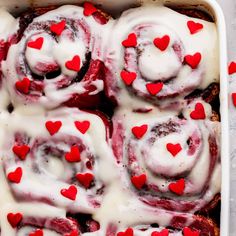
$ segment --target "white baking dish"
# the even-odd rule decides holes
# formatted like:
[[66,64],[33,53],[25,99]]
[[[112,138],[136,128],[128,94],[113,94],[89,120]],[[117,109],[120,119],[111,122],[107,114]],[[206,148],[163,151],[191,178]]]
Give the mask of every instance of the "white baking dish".
[[[187,8],[195,8],[203,10],[210,14],[214,19],[218,27],[219,37],[220,61],[220,79],[221,91],[220,96],[221,108],[220,106],[221,116],[222,132],[221,141],[222,149],[221,147],[222,169],[222,192],[221,190],[222,197],[221,220],[221,236],[229,236],[229,183],[230,175],[229,142],[228,117],[228,105],[227,82],[227,66],[226,33],[225,22],[222,10],[221,9],[215,0],[151,0],[156,1],[158,5],[161,2],[168,6],[177,6]],[[70,4],[82,2],[81,0],[19,0],[0,0],[0,6],[8,9],[12,13],[16,15],[20,12],[24,11],[26,7],[33,6],[45,6],[49,4],[54,5]],[[90,1],[102,6],[100,7],[110,12],[116,14],[128,8],[133,5],[140,5],[144,1],[138,0],[94,0]]]

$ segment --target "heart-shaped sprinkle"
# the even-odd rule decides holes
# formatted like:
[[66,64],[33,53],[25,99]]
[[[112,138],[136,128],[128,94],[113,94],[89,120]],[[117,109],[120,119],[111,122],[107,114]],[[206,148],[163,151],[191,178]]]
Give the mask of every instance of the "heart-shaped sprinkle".
[[142,174],[138,176],[132,176],[131,179],[132,184],[138,189],[140,190],[145,184],[147,179],[146,174]]
[[91,184],[91,182],[92,182],[94,178],[93,174],[89,173],[85,173],[85,174],[78,173],[76,176],[77,180],[86,188],[89,188]]
[[66,236],[79,236],[79,232],[77,230],[73,230],[73,231],[67,234],[64,235]]
[[64,197],[69,199],[73,201],[76,199],[77,192],[77,188],[73,185],[72,185],[67,189],[62,189],[61,191],[61,195],[65,196]]
[[21,221],[22,221],[23,217],[24,216],[20,213],[14,213],[16,214],[12,213],[8,213],[7,217],[8,221],[13,228],[16,228]]
[[144,136],[147,131],[148,127],[148,125],[144,124],[145,125],[137,126],[133,127],[132,130],[133,135],[138,139],[140,139]]
[[190,114],[190,117],[195,120],[205,119],[206,117],[204,106],[200,103],[196,103],[195,107],[195,111],[194,109]]
[[147,91],[152,95],[153,95],[153,96],[158,94],[162,89],[164,84],[161,82],[157,82],[159,83],[152,83],[146,84]]
[[89,128],[90,126],[90,122],[86,120],[87,121],[80,121],[82,122],[78,121],[75,121],[74,123],[77,129],[83,134],[85,134]]
[[26,77],[21,80],[16,82],[15,85],[16,89],[21,93],[24,94],[28,94],[30,89],[31,81],[27,78]]
[[137,78],[137,74],[134,72],[129,72],[125,70],[121,71],[120,75],[122,79],[127,86],[131,85],[136,78]]
[[202,59],[201,53],[198,52],[193,55],[186,55],[184,59],[184,60],[192,69],[196,69],[200,63],[201,61],[201,57]]
[[182,195],[183,195],[185,187],[185,180],[183,179],[182,179],[178,180],[178,181],[174,183],[170,183],[169,186],[169,190],[177,195],[181,196]]
[[44,234],[43,235],[43,230],[42,229],[39,229],[35,230],[35,231],[30,233],[29,236],[43,236]]
[[62,122],[60,121],[47,121],[45,124],[46,129],[47,129],[51,136],[55,135],[60,129],[62,125]]
[[68,70],[70,70],[78,72],[80,71],[80,65],[81,61],[79,56],[77,55],[75,55],[72,60],[66,62],[65,65]]
[[94,13],[98,11],[96,7],[91,3],[87,2],[85,2],[84,5],[84,11],[83,12],[84,16],[90,16]]
[[183,229],[183,235],[186,236],[200,236],[200,232],[198,231],[191,230],[190,228],[186,227]]
[[133,236],[134,235],[133,230],[132,228],[128,228],[125,232],[119,232],[118,231],[117,236]]
[[174,158],[182,149],[181,145],[178,143],[177,144],[167,143],[166,147],[167,149],[172,155]]
[[236,93],[232,93],[232,98],[233,104],[236,108]]
[[43,45],[44,39],[43,37],[40,37],[36,39],[36,40],[28,42],[27,46],[31,48],[33,48],[39,50],[41,49]]
[[17,184],[20,183],[22,177],[23,171],[22,173],[22,169],[23,168],[19,167],[14,170],[16,171],[10,172],[7,176],[7,177],[9,181]]
[[63,20],[61,22],[54,24],[53,23],[50,27],[51,32],[55,33],[56,35],[60,36],[64,29],[65,29],[66,22],[67,21]]
[[235,73],[236,73],[236,62],[232,62],[229,64],[228,71],[229,75],[231,75]]
[[125,39],[122,43],[123,46],[126,47],[136,47],[137,45],[137,37],[135,33],[132,33],[128,35],[127,39]]
[[80,151],[78,147],[79,146],[74,145],[73,147],[72,145],[70,152],[69,152],[65,154],[65,158],[67,161],[72,163],[73,162],[79,162],[81,161],[80,156]]
[[169,45],[170,41],[170,37],[167,35],[166,35],[161,38],[155,38],[153,42],[156,47],[162,51],[165,51]]
[[166,229],[161,230],[163,231],[157,232],[158,231],[152,232],[151,236],[168,236],[169,235],[169,231],[170,230]]
[[191,34],[194,34],[202,30],[203,29],[203,25],[201,23],[197,23],[193,21],[189,21],[188,20],[187,25]]
[[13,146],[12,150],[16,156],[20,158],[21,160],[25,160],[28,153],[29,153],[30,149],[30,147],[26,145],[17,145]]

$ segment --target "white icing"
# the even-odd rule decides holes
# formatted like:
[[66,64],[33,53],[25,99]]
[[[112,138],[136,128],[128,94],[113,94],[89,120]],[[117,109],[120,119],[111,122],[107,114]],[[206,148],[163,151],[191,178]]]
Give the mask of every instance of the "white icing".
[[[45,196],[58,206],[67,208],[72,211],[79,211],[91,213],[95,209],[89,203],[87,198],[90,194],[92,199],[92,190],[86,190],[82,187],[78,187],[78,191],[77,198],[74,202],[65,198],[60,195],[60,189],[67,188],[71,185],[67,183],[67,179],[73,177],[73,173],[71,169],[75,168],[78,172],[82,173],[84,168],[82,163],[77,163],[73,164],[69,163],[63,157],[57,157],[57,162],[61,169],[51,171],[51,165],[55,170],[56,166],[52,166],[55,162],[55,157],[47,163],[43,156],[44,151],[47,146],[56,148],[57,147],[64,151],[65,153],[70,151],[70,145],[63,143],[63,139],[68,135],[72,137],[78,137],[82,139],[85,145],[89,148],[88,152],[95,156],[95,173],[101,171],[99,161],[100,157],[106,160],[110,158],[110,150],[106,144],[106,136],[102,121],[95,115],[84,113],[78,113],[76,109],[70,109],[62,111],[58,110],[51,114],[47,114],[45,118],[38,115],[37,117],[20,115],[15,113],[11,115],[11,125],[7,127],[6,131],[9,136],[9,140],[3,147],[3,156],[6,161],[5,166],[7,174],[17,166],[21,166],[23,170],[23,176],[20,184],[15,185],[13,189],[17,194],[25,196],[32,194],[34,195],[36,199]],[[32,147],[38,143],[39,147],[34,147],[39,150],[33,153],[23,162],[16,161],[11,147],[14,145],[14,136],[19,123],[22,124],[22,130],[20,127],[20,132],[31,138],[28,146]],[[48,119],[54,121],[56,116],[63,124],[60,130],[60,134],[55,135],[55,140],[59,143],[54,143],[55,141],[50,142],[49,134],[45,127],[45,123]],[[76,120],[82,121],[87,119],[91,124],[88,133],[82,134],[77,130],[74,124]],[[35,163],[39,166],[39,172],[32,172],[33,166],[31,158],[35,159]],[[86,162],[87,156],[87,152],[83,151],[80,158]],[[99,189],[100,182],[100,178],[96,179],[96,173],[95,176],[95,180]],[[97,145],[97,140],[99,140],[99,146]],[[53,186],[53,193],[51,190]],[[63,170],[62,165],[65,169]]]
[[[59,133],[54,137],[62,140],[59,144],[61,150],[65,149],[65,153],[69,151],[70,147],[62,142],[64,137],[68,135],[81,138],[90,150],[89,152],[93,153],[95,157],[94,173],[96,185],[100,185],[103,181],[105,186],[109,185],[115,174],[114,159],[111,151],[106,142],[106,133],[103,123],[100,118],[95,115],[83,112],[78,112],[77,109],[63,109],[40,115],[34,116],[25,114],[20,109],[9,116],[4,113],[1,118],[1,134],[4,138],[4,133],[9,133],[8,140],[5,139],[1,146],[2,154],[2,160],[7,173],[11,172],[17,167],[22,167],[23,171],[23,175],[20,183],[11,186],[16,194],[24,196],[27,200],[32,193],[33,198],[41,198],[47,196],[48,199],[51,200],[61,214],[58,216],[64,217],[66,209],[75,212],[93,213],[96,209],[88,202],[89,197],[92,201],[93,190],[85,190],[81,185],[77,184],[78,193],[75,201],[68,200],[60,194],[60,189],[67,188],[71,185],[66,183],[66,179],[71,177],[71,169],[73,165],[80,169],[81,163],[70,164],[63,161],[64,157],[61,157],[61,162],[58,158],[48,156],[50,159],[48,163],[44,163],[43,159],[42,151],[44,147],[41,145],[39,150],[35,152],[33,156],[29,155],[25,161],[19,161],[19,159],[14,157],[12,150],[12,145],[14,145],[14,136],[15,132],[25,133],[31,139],[29,146],[33,144],[35,138],[43,139],[50,140],[50,136],[45,127],[45,122],[49,120],[60,120],[63,124]],[[16,209],[25,215],[31,213],[32,204],[28,203],[24,205],[13,200],[8,189],[8,185],[4,176],[1,177],[1,187],[6,189],[1,196],[2,201],[1,210],[3,222],[6,222],[6,217],[7,213]],[[81,134],[74,125],[74,121],[83,121],[85,120],[90,121],[90,126],[86,134]],[[39,210],[42,216],[47,217],[50,211],[45,209],[46,212],[41,212],[39,203],[34,203],[36,210],[38,206],[40,209],[33,211],[36,216],[40,216]],[[35,161],[36,165],[39,165],[41,173],[33,172],[32,157]],[[9,226],[8,229],[2,225],[2,232],[14,232]],[[81,152],[81,159],[85,161],[87,157],[84,152]],[[45,145],[54,146],[53,142],[48,141]],[[11,208],[6,207],[8,201],[10,202]],[[113,169],[109,175],[107,169]],[[98,196],[98,201],[101,201],[101,197]],[[7,210],[2,210],[4,206]],[[2,169],[0,174],[3,175]],[[22,126],[19,128],[19,123]]]
[[55,64],[56,62],[52,56],[52,49],[53,43],[51,37],[45,33],[41,33],[43,34],[39,34],[35,35],[28,40],[28,42],[34,41],[40,37],[41,37],[44,39],[42,47],[40,50],[29,47],[26,47],[25,56],[28,64],[33,72],[38,74],[40,75],[43,73],[39,70],[37,70],[37,67],[38,63],[47,64]]
[[[9,37],[11,37],[13,33],[14,32],[16,31],[18,26],[17,21],[13,16],[4,9],[0,8],[0,19],[1,23],[0,28],[0,42],[2,43],[7,41]],[[6,85],[4,80],[3,79],[3,78],[0,78],[1,82],[0,89],[0,98],[1,96],[0,103],[0,109],[4,109],[8,105],[10,100],[9,95],[5,88],[6,88]],[[2,74],[2,69],[0,65],[0,69],[1,73]],[[4,76],[1,75],[1,76],[2,77]]]
[[[162,52],[159,51],[154,45],[150,45],[145,47],[143,52],[139,59],[140,72],[144,77],[149,78],[150,82],[153,81],[164,78],[169,78],[175,75],[181,65],[180,62],[177,57],[168,51]],[[166,65],[166,61],[168,61],[168,67],[164,66]],[[151,61],[153,63],[147,63],[147,61]],[[170,49],[171,52],[174,49]]]
[[[208,139],[210,135],[216,138],[217,145],[219,145],[220,130],[220,126],[219,122],[212,122],[207,119],[202,121],[195,121],[190,118],[181,125],[181,130],[162,137],[149,136],[150,129],[156,125],[164,123],[170,120],[179,124],[179,120],[171,116],[158,117],[158,113],[154,111],[150,113],[142,115],[133,113],[121,108],[117,112],[114,118],[114,123],[121,123],[124,129],[124,135],[125,139],[123,145],[127,147],[131,144],[134,148],[132,150],[140,166],[141,170],[136,166],[135,162],[130,167],[131,170],[136,170],[141,173],[145,172],[147,176],[148,182],[155,184],[164,194],[169,192],[168,187],[170,180],[160,175],[171,177],[182,175],[187,172],[187,176],[185,177],[186,185],[183,196],[180,197],[174,196],[180,199],[190,201],[199,200],[197,207],[200,208],[206,204],[209,200],[209,196],[213,197],[216,194],[220,192],[220,183],[218,182],[210,181],[208,191],[199,199],[199,194],[201,194],[204,188],[204,184],[208,181],[209,169],[210,168],[211,156],[209,152],[209,146]],[[147,123],[148,127],[147,135],[137,141],[129,141],[135,139],[131,131],[134,126],[140,126]],[[196,136],[200,138],[200,144],[194,155],[189,155],[188,153],[187,139]],[[166,143],[181,144],[182,149],[174,158],[166,148]],[[219,166],[220,166],[219,160],[217,160],[211,174],[215,180],[220,178]],[[124,148],[123,164],[129,165],[127,161],[128,153]],[[151,137],[155,138],[153,145],[150,145],[149,141]],[[201,101],[204,105],[207,114],[208,113],[207,109],[209,105]],[[195,103],[188,105],[193,109]],[[127,176],[128,180],[131,177]]]
[[[77,72],[68,69],[65,65],[67,61],[71,61],[77,54],[80,58],[80,68],[83,66],[86,60],[86,53],[91,52],[93,61],[95,59],[104,60],[103,49],[106,45],[106,39],[109,35],[109,30],[113,24],[112,19],[105,25],[98,24],[93,17],[84,17],[82,7],[67,5],[46,13],[34,19],[25,31],[23,37],[19,43],[10,47],[7,59],[3,64],[3,68],[4,74],[7,80],[7,85],[11,95],[14,105],[22,105],[22,103],[29,105],[39,105],[48,108],[54,108],[70,99],[73,94],[80,94],[86,92],[85,86],[86,82],[76,82],[70,85],[71,81],[76,77]],[[21,63],[24,63],[21,53],[25,50],[26,61],[32,72],[42,76],[45,76],[45,69],[48,65],[60,68],[62,73],[54,79],[44,79],[44,95],[42,95],[32,92],[32,95],[36,95],[36,97],[26,97],[18,93],[15,89],[15,83],[25,77],[27,77],[31,80],[33,80],[32,75],[26,71],[26,74],[19,73],[19,67]],[[77,22],[76,29],[70,28],[68,22],[65,29],[56,41],[50,35],[43,31],[37,30],[37,27],[32,29],[30,28],[32,24],[54,21],[59,23],[61,18],[69,20],[73,19]],[[40,37],[43,37],[44,41],[41,49],[39,50],[33,48],[27,47],[27,43],[35,40]],[[103,81],[99,81],[98,84],[94,83],[95,86],[98,85],[94,91],[89,95],[95,95],[104,89]],[[63,88],[58,88],[61,80],[67,80],[69,85]],[[81,27],[87,27],[85,34]]]
[[[25,227],[21,229],[20,229],[17,235],[18,236],[25,236],[30,234],[28,233],[34,232],[36,229],[32,227]],[[44,228],[43,233],[43,235],[46,236],[60,236],[60,234],[54,232],[49,230],[45,230]]]
[[[141,74],[150,80],[150,82],[165,78],[169,78],[175,76],[176,72],[180,69],[181,65],[180,61],[175,54],[172,47],[175,42],[174,40],[177,36],[172,32],[168,29],[160,25],[155,25],[152,27],[147,27],[148,30],[143,32],[140,36],[146,40],[150,38],[151,44],[147,46],[142,44],[142,40],[138,41],[141,45],[140,49],[142,50],[142,54],[140,56],[138,61]],[[166,35],[170,35],[170,42],[168,48],[163,52],[158,49],[152,42],[156,38],[160,38]],[[168,67],[166,67],[166,63],[168,60]],[[146,63],[150,61],[153,63]]]
[[54,46],[53,51],[53,56],[60,66],[62,70],[63,74],[70,75],[68,76],[72,76],[77,73],[67,69],[64,62],[72,60],[73,56],[71,55],[79,55],[80,57],[80,67],[82,67],[85,61],[85,57],[86,49],[83,41],[81,40],[76,40],[73,42],[69,41],[68,39],[64,39],[62,38],[59,43]]
[[[31,101],[25,101],[19,96],[15,96],[15,82],[19,80],[15,66],[21,50],[25,46],[25,42],[20,42],[16,45],[11,46],[7,59],[3,64],[5,77],[10,78],[8,85],[16,110],[10,115],[4,112],[0,112],[0,148],[1,152],[0,167],[0,223],[2,236],[16,236],[16,230],[9,225],[6,216],[9,212],[20,212],[25,216],[44,217],[66,217],[66,211],[91,213],[94,219],[100,223],[101,230],[91,233],[83,233],[84,236],[104,236],[108,225],[112,223],[118,226],[118,231],[124,231],[129,227],[133,227],[135,236],[149,236],[156,229],[150,228],[144,231],[134,226],[156,223],[164,227],[169,225],[173,216],[185,216],[188,220],[187,225],[193,221],[193,215],[167,211],[148,206],[138,199],[135,190],[131,185],[129,176],[126,169],[121,165],[115,164],[115,158],[110,148],[111,140],[106,141],[106,134],[103,122],[98,116],[83,112],[79,112],[75,109],[59,109],[46,113],[42,107],[52,108],[67,100],[69,95],[75,92],[84,93],[83,83],[74,84],[67,88],[56,92],[56,82],[60,81],[61,76],[45,82],[45,96],[39,99],[39,106],[31,107]],[[107,66],[119,77],[120,71],[124,65],[120,42],[125,39],[132,29],[140,23],[145,22],[152,24],[158,22],[154,30],[144,32],[144,37],[152,41],[156,37],[162,37],[163,33],[171,36],[170,46],[163,54],[153,45],[143,48],[143,53],[139,60],[140,72],[152,81],[158,78],[173,76],[180,68],[180,63],[171,46],[176,41],[182,40],[186,54],[201,52],[203,57],[199,70],[204,71],[204,80],[200,79],[200,88],[205,88],[211,83],[218,80],[218,61],[217,38],[215,25],[201,20],[196,20],[204,25],[204,29],[197,34],[190,37],[186,24],[189,18],[164,7],[147,6],[125,12],[118,21],[109,23],[105,26],[99,26],[92,17],[86,17],[86,23],[94,30],[89,47],[92,52],[93,59],[104,59],[107,55],[105,49],[109,44],[109,52]],[[188,182],[185,193],[198,194],[202,189],[207,177],[209,168],[209,154],[208,135],[214,133],[220,146],[219,136],[220,130],[219,123],[209,121],[212,112],[210,105],[201,101],[195,101],[184,108],[183,113],[187,120],[180,133],[176,133],[157,139],[150,150],[150,157],[145,160],[139,151],[144,144],[147,137],[142,138],[137,146],[135,151],[150,180],[159,186],[163,192],[167,191],[167,182],[162,178],[151,174],[149,169],[153,169],[158,173],[162,172],[171,176],[192,168],[191,172],[188,176]],[[94,168],[99,184],[104,183],[105,187],[103,196],[99,198],[102,207],[94,209],[88,202],[88,196],[93,194],[93,190],[86,190],[77,183],[78,193],[74,203],[60,195],[60,190],[70,186],[65,180],[73,174],[69,164],[51,154],[47,163],[41,163],[42,174],[32,173],[32,163],[29,157],[24,161],[20,161],[13,156],[12,149],[15,131],[25,133],[32,139],[40,136],[50,140],[50,136],[44,125],[47,120],[61,120],[63,124],[59,133],[54,136],[62,139],[68,135],[79,137],[84,141],[98,160]],[[25,56],[28,64],[34,73],[42,74],[36,65],[40,62],[54,64],[60,64],[63,74],[74,77],[75,73],[65,68],[65,62],[72,59],[76,53],[81,57],[81,67],[85,59],[86,45],[79,39],[70,41],[67,30],[60,36],[58,42],[53,41],[45,32],[34,31],[24,36],[27,41],[41,37],[45,39],[41,50],[27,48]],[[164,121],[177,115],[179,111],[173,109],[162,111],[142,99],[131,96],[124,87],[123,82],[119,80],[119,87],[123,89],[119,97],[122,108],[116,111],[115,118],[125,126],[127,138],[132,135],[130,130],[135,125],[146,123],[151,124]],[[58,17],[81,18],[83,9],[75,6],[64,6],[34,19],[34,22],[53,20],[58,21]],[[220,190],[220,178],[221,172],[220,159],[213,170],[208,189],[198,207],[210,201]],[[199,157],[186,155],[186,138],[196,129],[201,133],[203,142],[202,152]],[[191,72],[190,67],[186,66],[179,72],[176,86],[185,86],[185,84],[199,85],[199,75]],[[28,201],[24,203],[14,198],[14,194],[22,191],[33,194],[38,197],[48,196],[55,206],[41,203]],[[190,119],[189,115],[197,102],[202,102],[207,116],[205,121],[194,121]],[[6,179],[6,174],[19,166],[23,168],[23,176],[20,184],[11,184]],[[89,120],[91,125],[87,133],[83,135],[74,127],[74,120]],[[174,159],[165,147],[168,142],[181,144],[183,149]],[[0,17],[5,19],[6,24],[1,25],[0,34],[17,22],[7,13],[0,11]],[[19,230],[17,235],[24,236],[36,228],[24,227]],[[131,111],[141,107],[152,111],[145,114],[135,114]],[[98,88],[91,95],[103,90],[103,81],[96,81],[92,83]],[[55,236],[60,235],[50,230],[44,230],[44,236]],[[66,152],[70,151],[68,145],[59,142],[60,148]],[[41,150],[33,157],[37,160],[41,161],[43,151]],[[184,195],[178,199],[197,200],[197,196],[190,197]],[[182,236],[181,232],[170,232],[169,236]],[[116,61],[116,68],[111,68],[110,61]],[[86,152],[81,152],[81,159],[86,159]],[[75,169],[81,169],[80,164],[75,164]],[[149,60],[153,63],[145,63]],[[15,192],[11,192],[11,187]]]
[[[130,9],[123,13],[116,23],[113,29],[108,49],[107,50],[106,65],[110,72],[107,80],[112,82],[107,82],[114,88],[110,88],[109,95],[117,97],[119,104],[128,107],[127,100],[136,98],[132,91],[127,92],[126,86],[120,77],[120,73],[124,68],[129,71],[136,72],[138,77],[131,86],[142,97],[145,95],[150,96],[146,88],[147,82],[164,81],[170,78],[174,77],[169,84],[164,84],[163,89],[158,93],[158,97],[167,94],[171,94],[175,91],[180,91],[179,97],[173,99],[155,100],[155,103],[164,107],[170,106],[171,102],[182,102],[183,97],[187,95],[184,87],[191,88],[192,91],[197,88],[204,89],[213,82],[219,81],[218,41],[216,25],[206,21],[185,16],[165,7],[147,4],[139,8]],[[189,65],[182,65],[185,55],[192,55],[197,52],[201,53],[202,59],[197,69],[193,71]],[[154,46],[153,41],[156,37],[162,37],[167,34],[170,38],[170,42],[168,48],[163,52]],[[137,36],[137,52],[132,48],[126,49],[122,46],[121,42],[127,38],[130,33],[135,33]],[[191,35],[187,26],[189,19],[203,24],[203,29],[194,35]],[[178,45],[179,50],[174,51],[174,45]],[[136,103],[140,100],[135,100]]]
[[1,21],[0,34],[0,39],[7,40],[8,37],[13,31],[16,27],[17,26],[17,22],[15,18],[9,13],[4,9],[0,8],[0,17]]
[[197,99],[187,105],[186,106],[183,110],[183,113],[184,117],[191,120],[190,113],[194,110],[197,103],[201,103],[203,105],[205,113],[206,118],[209,119],[211,118],[212,114],[212,110],[211,105],[202,100],[197,100]]

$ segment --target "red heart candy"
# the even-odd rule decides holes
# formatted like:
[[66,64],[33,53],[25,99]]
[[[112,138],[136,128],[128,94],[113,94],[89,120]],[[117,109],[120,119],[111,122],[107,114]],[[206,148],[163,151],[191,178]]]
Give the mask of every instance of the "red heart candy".
[[47,121],[45,124],[45,126],[50,134],[52,136],[57,133],[60,129],[62,125],[62,122],[60,121]]
[[27,46],[31,48],[33,48],[39,50],[41,49],[44,41],[44,38],[42,37],[37,38],[36,40],[28,42]]
[[8,213],[7,217],[8,221],[13,228],[16,228],[21,221],[22,221],[23,217],[24,216],[20,213],[14,213],[16,214],[12,213]]
[[62,195],[67,198],[73,201],[76,199],[77,192],[77,188],[73,185],[72,185],[67,189],[62,189],[61,191],[61,195]]
[[236,73],[236,62],[231,62],[228,68],[228,72],[230,76],[231,75],[235,73]]
[[119,232],[118,231],[117,236],[133,236],[134,234],[133,233],[133,229],[132,228],[128,228],[125,232]]
[[182,149],[181,145],[179,143],[175,144],[169,143],[166,145],[167,150],[171,153],[174,158]]
[[84,9],[83,13],[85,16],[89,16],[98,11],[96,7],[92,4],[88,2],[85,2],[84,5]]
[[134,186],[138,189],[141,189],[144,185],[145,184],[147,179],[146,174],[142,174],[138,176],[135,176],[131,177],[131,181]]
[[182,179],[178,180],[178,181],[174,183],[170,183],[169,186],[169,190],[174,193],[181,196],[182,195],[183,195],[185,187],[185,180],[183,179]]
[[148,126],[149,125],[143,124],[145,125],[137,126],[136,126],[132,128],[132,132],[137,139],[141,139],[145,134],[147,132]]
[[235,107],[236,107],[236,93],[232,93],[232,100]]
[[22,169],[23,168],[19,167],[14,170],[16,171],[10,172],[7,176],[8,180],[14,183],[18,183],[16,184],[20,183],[22,177],[23,171],[22,173]]
[[65,234],[65,236],[79,236],[79,232],[76,230],[74,230],[68,234]]
[[44,234],[43,235],[43,230],[42,229],[38,229],[35,231],[30,233],[29,236],[43,236]]
[[89,188],[91,184],[91,182],[92,182],[94,178],[93,174],[89,173],[85,173],[85,174],[78,173],[76,176],[77,180],[86,188]]
[[159,83],[152,83],[146,84],[146,87],[148,91],[151,95],[155,95],[159,93],[162,89],[164,84],[161,82],[157,82]]
[[76,57],[75,55],[71,61],[67,61],[65,64],[65,65],[67,69],[72,70],[78,72],[80,71],[80,61],[81,63],[80,58],[77,54]]
[[124,70],[122,71],[121,71],[120,75],[125,84],[129,86],[129,84],[130,86],[137,77],[137,74],[134,72],[129,72],[125,70]]
[[79,236],[79,232],[76,230],[72,231],[71,233],[67,234],[64,235],[66,236]]
[[186,227],[183,229],[183,235],[186,236],[200,236],[200,232],[198,231],[191,230],[190,228]]
[[128,35],[127,39],[125,39],[122,43],[123,46],[126,47],[136,47],[137,45],[137,37],[135,33],[132,33]]
[[85,121],[79,122],[81,121],[75,121],[74,123],[77,129],[83,134],[85,134],[89,128],[90,126],[90,122],[89,121]]
[[61,22],[54,24],[53,23],[50,27],[51,32],[52,32],[59,36],[60,34],[61,36],[61,34],[65,28],[66,22],[67,21],[63,20]]
[[203,29],[203,25],[201,23],[197,23],[193,21],[189,21],[188,20],[187,25],[189,29],[191,34],[194,34],[198,32]]
[[195,120],[204,119],[206,118],[205,109],[204,111],[204,106],[200,103],[196,103],[195,107],[195,111],[194,109],[190,114],[190,117]]
[[29,92],[31,81],[27,78],[23,78],[23,80],[19,81],[18,80],[15,84],[16,89],[21,93],[24,94],[28,94]]
[[12,150],[15,154],[15,155],[21,159],[21,160],[25,160],[26,157],[30,150],[30,147],[26,145],[17,145],[13,146]]
[[153,42],[156,47],[162,51],[165,51],[167,48],[170,42],[170,37],[167,35],[166,35],[161,38],[155,38]]
[[71,151],[65,154],[65,159],[69,162],[79,162],[81,161],[80,156],[80,152],[78,146],[72,146],[71,149]]
[[184,59],[184,60],[192,69],[196,69],[200,63],[201,61],[201,54],[198,52],[193,55],[186,55]]
[[163,231],[157,232],[158,231],[152,232],[151,236],[168,236],[169,235],[169,231],[170,230],[166,229],[161,230]]

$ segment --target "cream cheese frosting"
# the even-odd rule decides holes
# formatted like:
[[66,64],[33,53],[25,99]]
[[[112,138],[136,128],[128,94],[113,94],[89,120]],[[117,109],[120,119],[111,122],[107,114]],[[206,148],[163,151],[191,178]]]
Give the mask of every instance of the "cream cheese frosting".
[[[133,99],[134,95],[139,95],[140,99],[136,96],[132,105],[137,107],[137,102],[147,96],[149,96],[146,90],[146,86],[147,82],[163,82],[164,86],[158,94],[149,99],[160,106],[170,106],[171,103],[181,103],[186,95],[186,91],[189,93],[193,88],[204,89],[212,83],[219,81],[219,67],[218,40],[216,24],[199,19],[195,19],[181,14],[164,6],[155,6],[150,3],[139,8],[132,9],[125,11],[115,24],[112,33],[106,58],[106,66],[110,72],[107,77],[108,83],[112,88],[107,91],[111,97],[116,97],[117,101],[120,105],[129,107],[131,105],[128,101]],[[193,69],[188,65],[184,64],[184,59],[185,55],[193,55],[196,53],[201,53],[201,60],[197,69]],[[136,72],[137,77],[130,86],[126,86],[121,78],[120,73],[123,69],[130,72]],[[170,41],[167,48],[163,51],[157,48],[153,42],[155,38],[161,38],[168,35]],[[133,47],[124,48],[121,43],[124,40],[132,33],[137,35],[137,46]],[[188,20],[202,25],[204,28],[195,34],[190,34],[187,24]],[[172,94],[169,98],[161,99],[161,97]]]
[[[89,214],[100,224],[100,229],[95,232],[87,232],[79,234],[86,236],[105,236],[110,225],[116,225],[115,233],[123,232],[131,226],[135,236],[146,236],[170,226],[174,217],[183,217],[186,221],[183,225],[188,226],[195,222],[194,213],[209,203],[221,190],[220,129],[220,122],[211,122],[212,110],[211,105],[199,98],[185,101],[185,86],[201,89],[205,89],[213,82],[219,83],[218,42],[216,24],[185,16],[166,7],[143,4],[144,6],[125,11],[117,21],[112,19],[105,25],[99,25],[91,15],[84,20],[82,7],[68,5],[48,12],[34,19],[33,24],[50,21],[59,23],[61,19],[80,19],[90,30],[90,37],[83,33],[76,35],[71,28],[64,30],[57,40],[43,30],[26,30],[21,40],[10,47],[6,60],[2,63],[4,80],[3,87],[0,118],[0,184],[1,188],[0,199],[0,227],[2,236],[25,236],[38,228],[26,224],[16,229],[12,228],[7,219],[7,214],[20,212],[25,218],[66,219],[68,212],[74,214],[78,213]],[[68,99],[70,94],[86,92],[82,82],[75,83],[68,87],[57,90],[58,84],[63,77],[75,78],[78,73],[67,68],[64,64],[76,55],[80,55],[80,68],[86,63],[86,53],[91,51],[92,59],[104,62],[110,74],[112,89],[108,91],[108,95],[117,98],[119,104],[112,119],[113,125],[113,137],[109,137],[107,129],[109,125],[99,113],[92,113],[73,108],[57,107]],[[44,81],[44,95],[31,100],[16,91],[15,84],[20,78],[16,66],[22,58],[22,51],[27,64],[28,78],[34,73],[44,77],[42,69],[37,66],[41,63],[59,66],[61,73],[58,77]],[[161,81],[165,84],[169,79],[175,77],[170,85],[183,91],[174,99],[169,98],[155,104],[143,98],[146,93],[145,81],[139,79],[134,81],[132,88],[142,92],[133,93],[126,87],[119,74],[124,68],[128,71],[136,71],[150,82]],[[130,173],[141,170],[145,171],[148,180],[161,191],[155,196],[164,197],[179,202],[197,202],[196,206],[188,210],[179,209],[173,210],[152,206],[145,201],[145,193],[140,192],[131,184]],[[0,39],[7,40],[20,24],[6,11],[0,10],[0,19],[3,19],[0,29]],[[170,120],[180,124],[179,130],[152,140],[152,146],[148,144],[152,127]],[[125,60],[125,56],[134,59],[134,49],[124,49],[121,43],[131,33],[136,33],[140,55],[132,61]],[[184,176],[186,185],[183,195],[178,196],[170,192],[168,186],[176,176]],[[123,145],[120,149],[121,158],[118,162],[116,154],[112,149],[114,134],[121,132],[120,127],[124,128]],[[196,71],[183,62],[185,55],[192,55],[197,52],[201,53],[201,61]],[[169,47],[163,53],[151,42],[156,38],[168,34],[170,38]],[[77,173],[91,173],[94,178],[91,186],[86,188],[74,178]],[[79,145],[81,162],[69,163],[65,157],[77,143]],[[23,143],[31,148],[26,158],[22,161],[13,151],[13,147]],[[148,124],[146,134],[142,139],[133,141],[132,127]],[[196,34],[191,35],[186,23],[191,20],[201,23],[204,28]],[[168,142],[181,144],[182,150],[174,158],[166,148]],[[197,120],[191,119],[191,114],[199,103],[203,106],[205,118]],[[11,183],[7,176],[20,167],[23,173],[19,183]],[[49,121],[60,121],[62,125],[56,133],[51,135],[45,124]],[[66,198],[61,191],[73,186],[78,190],[74,200]],[[199,138],[195,152],[190,156],[188,138],[193,136]],[[36,40],[40,37],[44,39],[41,50],[25,46],[28,42]],[[105,86],[103,80],[98,80],[91,83],[96,88],[90,95],[103,91]],[[75,121],[87,121],[91,126],[83,133],[76,128]],[[138,162],[129,163],[127,150],[131,142],[134,147],[134,154]],[[213,136],[217,151],[213,167],[209,137]],[[5,110],[9,97],[14,106],[14,110],[11,114]],[[45,236],[62,235],[48,228],[43,230]],[[182,230],[169,230],[169,236],[183,236]],[[172,88],[164,85],[163,93],[169,93]],[[147,111],[143,113],[134,111],[140,109]],[[160,227],[150,227],[157,223]],[[165,109],[171,103],[171,109]],[[178,117],[181,112],[183,118]]]

